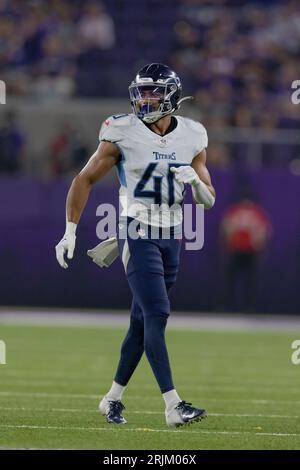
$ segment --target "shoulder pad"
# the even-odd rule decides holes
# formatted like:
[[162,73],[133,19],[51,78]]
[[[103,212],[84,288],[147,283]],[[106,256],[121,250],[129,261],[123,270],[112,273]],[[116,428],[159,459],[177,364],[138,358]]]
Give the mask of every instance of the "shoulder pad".
[[207,132],[204,126],[199,122],[189,118],[181,117],[182,120],[186,129],[186,130],[190,132],[190,141],[194,147],[195,156],[208,146],[208,139]]
[[121,139],[121,133],[124,128],[132,126],[134,121],[135,116],[132,114],[120,114],[116,115],[113,115],[107,118],[102,124],[99,135],[99,140],[117,141]]
[[135,117],[135,115],[131,114],[118,114],[110,116],[102,123],[107,126],[119,127],[123,127],[127,126],[132,125]]
[[202,133],[206,133],[206,129],[205,128],[201,123],[190,118],[182,117],[182,118],[184,121],[186,126],[190,129],[194,131]]

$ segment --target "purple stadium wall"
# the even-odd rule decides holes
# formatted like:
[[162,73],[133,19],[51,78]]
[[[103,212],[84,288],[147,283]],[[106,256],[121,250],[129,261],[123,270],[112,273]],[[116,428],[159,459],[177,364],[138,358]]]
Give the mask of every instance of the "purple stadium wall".
[[[128,308],[130,304],[130,294],[121,263],[118,259],[110,269],[99,269],[86,255],[86,250],[98,242],[95,231],[97,221],[96,208],[100,202],[112,202],[117,205],[117,186],[111,183],[99,184],[92,192],[88,206],[80,224],[74,260],[68,270],[62,270],[56,262],[54,247],[61,237],[64,229],[64,203],[69,181],[43,181],[31,179],[1,177],[0,182],[0,260],[1,264],[0,305],[61,306],[107,308]],[[253,189],[257,200],[265,209],[271,218],[274,232],[271,240],[260,260],[257,279],[258,289],[256,310],[261,312],[300,313],[299,281],[300,277],[300,177],[279,171],[259,171],[251,175]],[[236,179],[232,172],[213,171],[213,179],[217,192],[217,202],[214,209],[205,213],[205,246],[200,252],[183,252],[180,272],[176,286],[172,293],[172,304],[174,309],[184,309],[198,311],[213,311],[220,307],[223,276],[222,270],[223,258],[219,241],[219,225],[222,214],[231,201]]]

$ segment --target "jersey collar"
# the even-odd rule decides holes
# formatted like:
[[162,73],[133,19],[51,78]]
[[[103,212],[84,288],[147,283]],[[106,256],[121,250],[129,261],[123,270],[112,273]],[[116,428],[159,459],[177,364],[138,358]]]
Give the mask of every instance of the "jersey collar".
[[150,126],[151,126],[151,124],[143,123],[145,122],[141,121],[151,132],[157,136],[161,137],[165,137],[166,135],[171,133],[172,131],[176,129],[178,125],[178,121],[175,116],[171,116],[171,121],[169,126],[166,131],[163,135],[161,135],[152,130]]

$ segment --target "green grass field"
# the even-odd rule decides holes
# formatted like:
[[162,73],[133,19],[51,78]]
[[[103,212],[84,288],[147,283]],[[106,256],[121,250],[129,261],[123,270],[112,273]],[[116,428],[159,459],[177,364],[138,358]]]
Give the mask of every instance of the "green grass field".
[[166,428],[163,401],[147,361],[143,358],[123,397],[126,408],[124,415],[128,421],[127,425],[118,427],[107,424],[97,410],[99,399],[107,390],[112,381],[125,328],[21,326],[0,326],[0,338],[7,343],[7,365],[0,365],[0,448],[11,448],[142,449],[300,449],[300,367],[291,364],[291,344],[294,339],[300,339],[300,332],[287,332],[221,331],[216,332],[167,330],[167,338],[175,383],[182,398],[194,404],[208,409],[209,418],[192,426],[175,429]]

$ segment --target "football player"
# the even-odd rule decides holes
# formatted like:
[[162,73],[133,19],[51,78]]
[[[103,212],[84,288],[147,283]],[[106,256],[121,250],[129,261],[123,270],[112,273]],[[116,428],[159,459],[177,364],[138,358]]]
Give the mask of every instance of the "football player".
[[[178,269],[181,244],[178,234],[182,223],[182,206],[185,184],[191,185],[194,201],[210,209],[215,203],[215,193],[206,164],[207,132],[199,122],[173,114],[185,98],[181,98],[182,88],[180,80],[176,73],[166,65],[154,63],[142,67],[129,87],[129,91],[133,113],[112,116],[105,120],[100,131],[100,144],[82,171],[74,178],[67,197],[66,208],[66,228],[64,236],[56,247],[57,260],[64,269],[68,267],[64,257],[72,259],[75,246],[76,229],[93,185],[107,173],[113,166],[117,167],[120,183],[120,200],[122,208],[122,223],[118,224],[125,227],[127,236],[118,239],[120,253],[133,298],[131,308],[130,325],[122,345],[119,363],[111,388],[100,402],[99,409],[109,423],[124,424],[122,395],[144,352],[150,364],[165,402],[166,425],[178,426],[197,421],[206,416],[206,411],[182,400],[174,386],[165,339],[165,330],[170,310],[168,294],[176,279]],[[131,236],[129,228],[133,221],[137,236]],[[151,237],[153,227],[157,235]],[[164,236],[164,229],[168,229],[168,236]]]

